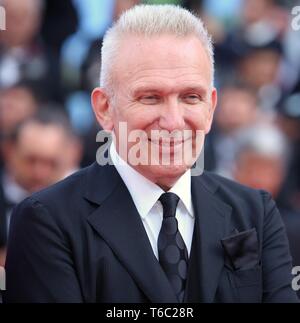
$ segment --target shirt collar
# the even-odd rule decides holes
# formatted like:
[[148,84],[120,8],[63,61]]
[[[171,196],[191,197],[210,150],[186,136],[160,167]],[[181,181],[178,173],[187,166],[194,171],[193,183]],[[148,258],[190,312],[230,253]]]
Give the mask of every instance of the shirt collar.
[[191,171],[190,169],[184,173],[178,180],[175,184],[169,191],[174,193],[178,196],[188,212],[192,217],[194,216],[192,204],[191,189]]
[[16,204],[20,203],[21,201],[30,195],[30,193],[28,192],[15,182],[11,176],[7,173],[5,172],[3,175],[3,189],[5,197],[9,202]]
[[[118,172],[128,189],[136,207],[143,220],[146,217],[161,195],[166,192],[160,188],[160,187],[143,176],[121,158],[116,150],[114,142],[112,142],[110,149],[111,158]],[[190,215],[193,217],[192,201],[191,196],[191,170],[186,171],[169,191],[177,194],[183,204]]]

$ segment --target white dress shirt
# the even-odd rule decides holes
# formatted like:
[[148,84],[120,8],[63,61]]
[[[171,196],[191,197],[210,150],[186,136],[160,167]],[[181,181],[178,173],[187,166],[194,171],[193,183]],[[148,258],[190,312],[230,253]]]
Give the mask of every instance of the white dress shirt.
[[[14,205],[16,205],[29,196],[30,194],[18,184],[17,184],[11,176],[5,172],[4,171],[3,178],[3,188],[5,200],[8,201]],[[12,207],[7,210],[6,216],[7,234],[8,236],[12,210],[13,212],[13,207]]]
[[[113,163],[129,191],[138,212],[140,216],[152,247],[154,254],[158,260],[158,255],[157,242],[162,223],[163,215],[163,210],[161,202],[157,200],[165,191],[139,173],[122,159],[117,152],[114,143],[112,143],[110,149],[110,153]],[[169,191],[175,193],[180,199],[176,212],[176,218],[178,222],[178,227],[187,248],[188,254],[190,255],[193,234],[194,226],[194,214],[191,195],[191,172],[189,170],[183,174]]]

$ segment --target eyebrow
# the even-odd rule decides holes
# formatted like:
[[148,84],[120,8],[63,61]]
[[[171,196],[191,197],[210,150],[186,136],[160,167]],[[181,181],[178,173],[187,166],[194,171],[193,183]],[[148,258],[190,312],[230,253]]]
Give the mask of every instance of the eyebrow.
[[144,93],[162,93],[178,91],[181,92],[195,92],[204,95],[207,93],[207,89],[205,89],[205,87],[198,84],[196,85],[191,85],[181,88],[177,88],[179,89],[174,88],[170,91],[165,91],[165,89],[161,87],[151,86],[147,85],[138,87],[135,89],[133,89],[132,94],[135,96],[137,96]]

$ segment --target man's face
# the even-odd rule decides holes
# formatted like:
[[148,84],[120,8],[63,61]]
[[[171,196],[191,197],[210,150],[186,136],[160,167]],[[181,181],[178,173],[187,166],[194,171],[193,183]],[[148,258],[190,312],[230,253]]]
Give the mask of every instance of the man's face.
[[241,73],[242,79],[252,86],[255,90],[265,85],[272,84],[276,79],[278,72],[280,60],[280,55],[276,51],[269,49],[261,49],[255,51],[247,56],[241,60],[240,65],[239,73]]
[[252,93],[246,91],[246,90],[235,88],[227,88],[222,91],[222,94],[219,98],[219,105],[220,109],[217,111],[215,120],[218,126],[223,132],[230,133],[242,128],[249,126],[254,123],[257,119],[258,110],[255,97],[253,97]]
[[[149,179],[162,187],[170,188],[184,172],[193,165],[199,154],[203,145],[204,136],[210,129],[216,101],[216,90],[211,88],[211,65],[208,57],[200,41],[196,37],[182,38],[167,35],[158,37],[144,38],[133,36],[126,38],[120,48],[118,57],[114,63],[113,74],[113,85],[114,98],[108,98],[108,115],[105,123],[98,118],[104,129],[113,130],[116,136],[116,147],[122,158],[127,160],[136,170]],[[134,165],[131,160],[133,147],[138,143],[125,139],[124,133],[120,127],[120,123],[126,123],[128,137],[134,131],[143,132],[144,136],[140,139],[139,144],[142,149],[148,152],[148,159],[146,165]],[[160,140],[155,137],[155,131],[164,131],[164,139]],[[102,97],[94,94],[94,107],[97,116],[97,98]],[[163,164],[162,159],[166,153],[171,161]],[[154,151],[159,152],[158,156],[153,156]],[[166,143],[169,147],[169,151],[164,148]],[[175,131],[177,135],[172,137],[171,133]],[[186,152],[186,148],[190,153],[190,158]]]
[[283,161],[278,157],[267,157],[251,151],[246,151],[241,154],[238,160],[236,167],[235,174],[235,179],[242,184],[257,189],[264,189],[272,194],[273,198],[277,198],[278,194],[284,178],[284,170]]
[[6,10],[6,27],[7,31],[5,33],[1,33],[0,37],[9,47],[23,46],[29,43],[38,32],[39,30],[41,16],[41,12],[39,9],[39,0],[25,0],[21,1],[17,0],[4,0],[4,3],[2,4]]
[[31,193],[46,187],[59,180],[63,170],[64,147],[66,146],[66,136],[60,127],[52,125],[28,124],[21,130],[19,138],[12,151],[10,167],[11,167],[11,172],[18,184]]
[[4,133],[8,133],[14,129],[18,123],[19,123],[34,114],[37,109],[37,104],[32,94],[26,88],[18,87],[20,88],[15,88],[2,92],[0,98],[0,121],[1,131]]

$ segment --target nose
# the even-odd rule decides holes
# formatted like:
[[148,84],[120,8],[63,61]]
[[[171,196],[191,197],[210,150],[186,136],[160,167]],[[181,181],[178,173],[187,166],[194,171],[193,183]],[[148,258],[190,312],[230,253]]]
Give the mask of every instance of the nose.
[[166,130],[170,132],[177,130],[183,130],[185,125],[184,117],[183,112],[176,98],[172,98],[167,101],[161,108],[161,112],[159,122],[159,127],[164,130]]

